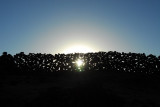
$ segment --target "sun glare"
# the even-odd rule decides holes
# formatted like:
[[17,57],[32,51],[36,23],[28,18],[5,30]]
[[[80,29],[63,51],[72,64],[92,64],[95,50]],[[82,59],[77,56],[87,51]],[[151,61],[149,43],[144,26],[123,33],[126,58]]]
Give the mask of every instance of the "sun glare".
[[77,66],[79,67],[83,65],[83,61],[80,59],[79,58],[76,62]]
[[82,59],[77,59],[75,62],[76,66],[76,70],[80,72],[83,71],[84,67],[84,63],[85,64]]
[[69,48],[64,51],[65,54],[72,53],[81,53],[94,52],[94,50],[93,49],[86,46],[80,45],[76,46],[73,46]]

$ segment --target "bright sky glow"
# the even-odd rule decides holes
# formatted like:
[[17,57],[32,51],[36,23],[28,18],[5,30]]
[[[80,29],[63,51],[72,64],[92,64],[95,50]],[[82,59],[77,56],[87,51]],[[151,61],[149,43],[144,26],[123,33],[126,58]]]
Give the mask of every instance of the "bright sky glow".
[[20,52],[30,53],[52,53],[50,54],[65,53],[82,52],[84,53],[89,52],[106,51],[130,52],[151,54],[160,55],[160,48],[159,50],[160,42],[160,0],[0,0],[0,54],[5,51],[13,55]]
[[76,45],[78,46],[72,46],[64,50],[65,55],[66,54],[71,53],[83,53],[94,52],[96,51],[91,48],[86,46],[80,45]]

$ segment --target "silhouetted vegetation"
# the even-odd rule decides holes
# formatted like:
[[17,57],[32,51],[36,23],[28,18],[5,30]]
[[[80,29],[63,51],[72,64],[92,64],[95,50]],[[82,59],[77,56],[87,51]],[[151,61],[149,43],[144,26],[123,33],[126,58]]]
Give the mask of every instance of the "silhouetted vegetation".
[[137,73],[152,74],[156,73],[156,74],[160,72],[160,56],[158,57],[155,56],[151,54],[147,56],[143,53],[123,53],[115,52],[110,51],[111,52],[86,53],[86,54],[81,53],[69,54],[54,54],[56,55],[48,54],[43,54],[39,53],[35,54],[34,53],[30,53],[27,55],[22,52],[13,56],[12,56],[6,52],[4,52],[2,56],[0,58],[0,66],[1,72],[7,72],[5,71],[13,72],[13,70],[21,72],[48,72],[67,71],[74,72],[78,71],[78,69],[75,62],[78,58],[79,59],[83,60],[84,64],[80,69],[87,72],[92,71],[98,71],[103,72],[101,71],[108,72],[110,71],[115,72],[124,72]]
[[[75,107],[85,107],[92,106],[96,107],[100,106],[119,107],[160,107],[160,102],[159,98],[160,94],[160,88],[159,84],[160,80],[160,58],[153,55],[148,55],[148,56],[143,53],[123,53],[115,52],[109,51],[111,52],[104,52],[90,53],[82,54],[84,53],[66,54],[59,54],[51,55],[53,54],[30,53],[27,55],[22,52],[17,54],[13,56],[4,52],[0,57],[0,99],[2,107],[64,107],[68,106]],[[83,62],[82,66],[77,66],[76,61],[80,58]]]

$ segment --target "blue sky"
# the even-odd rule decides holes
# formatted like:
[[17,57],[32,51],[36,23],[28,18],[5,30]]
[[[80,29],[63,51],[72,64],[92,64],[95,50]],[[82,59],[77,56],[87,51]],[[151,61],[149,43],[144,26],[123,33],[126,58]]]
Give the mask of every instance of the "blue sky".
[[31,52],[36,53],[50,53],[54,54],[58,53],[62,53],[68,48],[74,46],[81,45],[89,47],[94,51],[108,51],[129,52],[144,53],[149,54],[160,55],[160,14],[160,0],[0,0],[0,53],[6,51],[9,53],[14,54],[18,53],[22,51],[26,53],[26,54]]

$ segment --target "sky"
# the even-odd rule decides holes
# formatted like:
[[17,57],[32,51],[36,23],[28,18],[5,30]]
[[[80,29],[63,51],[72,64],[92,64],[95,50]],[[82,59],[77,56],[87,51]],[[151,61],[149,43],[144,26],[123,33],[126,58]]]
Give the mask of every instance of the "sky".
[[31,53],[52,53],[50,54],[64,53],[70,50],[74,51],[83,50],[86,52],[92,51],[93,52],[103,51],[107,52],[110,51],[142,53],[160,55],[160,4],[160,0],[0,0],[0,53],[5,51],[13,55],[20,52]]

